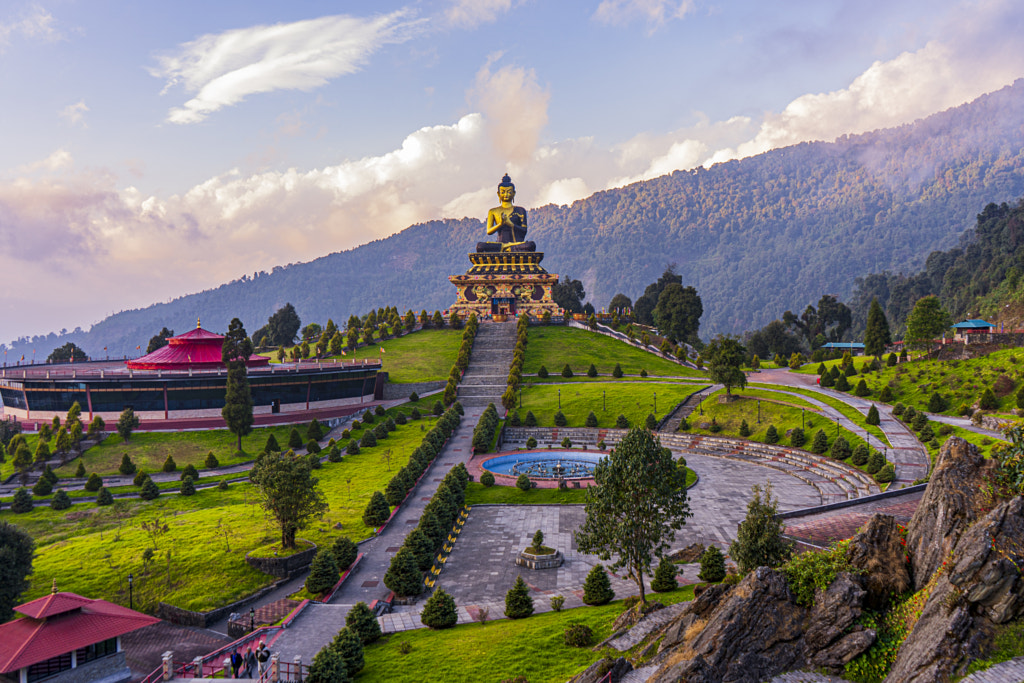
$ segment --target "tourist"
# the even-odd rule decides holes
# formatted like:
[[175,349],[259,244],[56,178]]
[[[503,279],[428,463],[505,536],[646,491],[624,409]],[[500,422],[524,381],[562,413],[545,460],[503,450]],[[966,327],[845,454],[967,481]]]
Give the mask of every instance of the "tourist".
[[244,657],[245,675],[246,678],[253,678],[257,671],[258,664],[255,656],[251,648],[248,648]]
[[258,674],[262,676],[266,668],[266,664],[270,657],[270,651],[266,646],[265,641],[261,640],[257,649],[256,656],[258,664]]
[[233,678],[239,678],[239,672],[243,663],[243,658],[236,648],[232,653],[230,658],[231,666],[233,673]]

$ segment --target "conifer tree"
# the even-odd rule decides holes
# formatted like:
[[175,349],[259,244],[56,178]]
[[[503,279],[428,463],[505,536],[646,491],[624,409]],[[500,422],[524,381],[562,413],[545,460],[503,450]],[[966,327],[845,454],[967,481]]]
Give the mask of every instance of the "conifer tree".
[[152,500],[159,496],[160,492],[159,488],[151,478],[147,476],[139,494],[141,499],[146,500]]
[[666,557],[663,556],[655,572],[654,578],[651,585],[652,589],[657,592],[668,592],[674,590],[678,585],[676,578],[676,567],[674,563]]
[[347,537],[342,536],[336,539],[332,546],[331,551],[335,557],[336,565],[340,571],[346,571],[356,559],[358,555],[358,548],[357,544]]
[[792,553],[792,545],[783,538],[784,522],[777,518],[778,502],[772,495],[772,488],[770,482],[762,486],[756,484],[752,486],[753,498],[748,502],[746,518],[739,525],[736,539],[730,546],[729,553],[744,574],[760,566],[778,567],[788,560]]
[[27,488],[20,487],[15,491],[11,505],[11,510],[17,514],[28,512],[33,509],[33,501],[32,496]]
[[305,587],[310,594],[319,595],[326,593],[339,581],[340,574],[335,557],[332,551],[325,548],[320,548],[314,558],[309,574],[305,582]]
[[876,426],[880,424],[880,416],[877,408],[873,403],[869,409],[865,419],[865,422],[869,425]]
[[369,608],[365,602],[359,601],[353,607],[346,616],[346,627],[352,630],[360,639],[364,646],[374,642],[380,638],[382,634],[379,624],[375,615]]
[[387,522],[390,517],[390,510],[387,502],[383,494],[379,490],[374,492],[364,511],[362,519],[365,524],[370,527],[377,527]]
[[416,559],[411,550],[404,545],[393,557],[384,578],[385,586],[399,597],[406,597],[418,595],[423,591],[423,577],[417,566]]
[[765,436],[765,442],[769,444],[774,444],[779,442],[779,436],[777,430],[773,424],[767,428]]
[[363,669],[365,660],[364,659],[363,646],[359,636],[347,627],[342,627],[330,645],[340,656],[345,665],[348,676],[353,679],[357,673]]
[[698,578],[706,582],[712,583],[722,581],[726,575],[724,556],[720,550],[714,545],[709,545],[700,558],[700,570]]
[[598,564],[589,572],[585,580],[584,589],[583,602],[588,605],[597,606],[606,604],[614,598],[614,593],[609,579],[607,573],[602,565]]
[[182,480],[180,487],[180,494],[183,496],[190,496],[195,495],[196,491],[193,478],[190,476],[186,475]]
[[585,425],[590,428],[594,428],[598,426],[598,421],[596,416],[594,412],[590,411],[585,421]]
[[351,683],[345,663],[338,651],[329,644],[320,649],[315,655],[305,683]]
[[872,299],[868,314],[864,340],[864,346],[865,354],[877,357],[881,356],[887,346],[892,342],[891,335],[887,319],[876,297]]
[[505,616],[511,619],[516,619],[528,617],[533,613],[534,609],[533,599],[529,594],[529,588],[519,574],[512,588],[506,593],[505,602]]
[[823,454],[828,448],[828,438],[823,429],[819,429],[815,434],[812,444],[811,451],[817,454]]
[[294,450],[303,448],[304,443],[301,436],[297,428],[293,427],[290,432],[288,442],[289,448]]
[[421,617],[421,622],[432,630],[450,628],[456,625],[458,618],[457,607],[451,595],[439,587],[426,602]]
[[98,495],[96,502],[97,506],[106,506],[110,505],[114,502],[113,497],[109,490],[105,487],[100,487]]
[[51,509],[59,511],[71,508],[72,502],[66,491],[63,489],[59,489],[54,495],[51,504]]

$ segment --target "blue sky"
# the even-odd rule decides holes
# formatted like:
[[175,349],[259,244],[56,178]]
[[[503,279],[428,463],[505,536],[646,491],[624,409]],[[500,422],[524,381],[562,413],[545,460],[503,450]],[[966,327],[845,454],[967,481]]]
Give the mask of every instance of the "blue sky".
[[110,313],[175,297],[261,270],[350,248],[434,217],[484,216],[502,172],[512,172],[520,204],[570,203],[602,189],[792,144],[901,124],[976,98],[1024,76],[1024,9],[1010,1],[707,2],[702,0],[446,0],[398,2],[201,2],[145,3],[114,0],[6,0],[0,8],[0,256],[5,285],[0,300],[0,340],[91,324]]

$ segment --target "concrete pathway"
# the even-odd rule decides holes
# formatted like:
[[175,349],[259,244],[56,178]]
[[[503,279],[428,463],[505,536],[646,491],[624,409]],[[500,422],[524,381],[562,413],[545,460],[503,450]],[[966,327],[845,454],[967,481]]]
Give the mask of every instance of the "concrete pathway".
[[996,440],[1007,441],[1006,437],[1000,432],[991,430],[974,425],[969,418],[961,417],[956,417],[930,413],[926,413],[929,420],[961,428]]
[[[891,414],[892,408],[887,405],[841,392],[825,389],[817,385],[815,376],[792,373],[787,370],[774,369],[763,371],[749,381],[754,382],[796,387],[818,393],[839,401],[866,415],[871,405],[875,405],[879,412],[881,429],[890,443],[886,444],[866,432],[858,425],[844,416],[839,411],[824,403],[800,394],[795,395],[821,408],[821,413],[859,436],[864,434],[872,447],[884,451],[890,461],[895,462],[896,476],[892,486],[897,488],[908,485],[928,475],[930,467],[930,457],[911,430]],[[780,393],[790,393],[780,389]]]

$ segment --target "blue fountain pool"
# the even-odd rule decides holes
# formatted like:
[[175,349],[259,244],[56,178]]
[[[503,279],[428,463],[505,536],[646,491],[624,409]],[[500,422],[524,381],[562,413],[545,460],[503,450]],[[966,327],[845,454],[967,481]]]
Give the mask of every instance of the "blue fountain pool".
[[588,479],[593,478],[594,469],[600,459],[606,456],[603,453],[547,451],[520,451],[492,458],[482,463],[482,467],[492,473],[516,477],[522,474],[538,479]]

